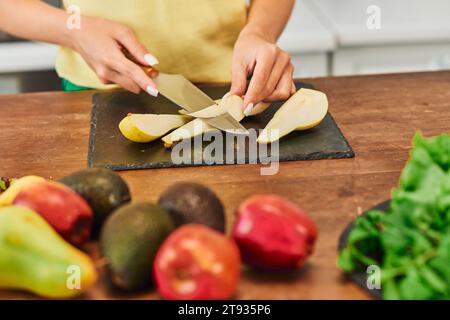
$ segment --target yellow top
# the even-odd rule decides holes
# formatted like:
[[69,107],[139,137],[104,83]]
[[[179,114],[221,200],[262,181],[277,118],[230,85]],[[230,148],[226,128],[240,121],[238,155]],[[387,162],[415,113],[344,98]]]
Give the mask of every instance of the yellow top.
[[[159,61],[158,69],[166,73],[182,74],[193,82],[229,82],[231,78],[231,62],[233,45],[246,20],[246,0],[89,0],[64,0],[64,6],[77,5],[82,15],[107,19],[121,23],[132,28],[141,42]],[[59,76],[68,80],[77,85],[101,89],[111,87],[101,83],[97,76],[89,67],[79,54],[67,48],[61,47],[56,60],[56,69]]]

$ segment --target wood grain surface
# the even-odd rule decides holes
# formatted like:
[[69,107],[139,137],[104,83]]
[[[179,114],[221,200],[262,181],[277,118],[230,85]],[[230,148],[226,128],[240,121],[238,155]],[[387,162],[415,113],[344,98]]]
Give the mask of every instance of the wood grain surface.
[[[144,200],[155,201],[163,189],[178,181],[188,180],[206,184],[218,194],[226,207],[229,227],[233,221],[235,210],[242,200],[255,193],[276,193],[288,197],[305,209],[317,223],[320,233],[315,252],[304,268],[292,274],[272,275],[244,270],[236,298],[241,299],[365,299],[369,297],[344,277],[336,267],[336,251],[338,238],[344,227],[363,211],[389,198],[391,189],[396,186],[401,171],[408,157],[413,135],[419,129],[427,136],[450,132],[450,72],[435,72],[388,75],[303,79],[329,95],[330,111],[355,151],[356,157],[352,159],[288,162],[280,164],[279,173],[273,176],[260,176],[260,165],[238,165],[129,171],[120,173],[129,184],[135,201]],[[0,116],[1,122],[0,151],[1,157],[0,176],[17,177],[30,174],[56,179],[86,166],[92,92],[42,93],[0,96]],[[89,299],[127,298],[146,299],[158,298],[158,294],[153,291],[131,294],[121,293],[108,286],[104,273],[97,285],[81,297]],[[0,298],[34,298],[34,296],[20,292],[0,291]],[[86,247],[98,261],[98,253],[95,243]]]

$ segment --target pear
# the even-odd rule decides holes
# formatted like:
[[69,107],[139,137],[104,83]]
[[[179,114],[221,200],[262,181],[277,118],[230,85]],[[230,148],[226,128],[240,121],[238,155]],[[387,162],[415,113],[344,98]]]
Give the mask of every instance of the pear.
[[289,99],[285,102],[275,114],[258,137],[258,143],[271,143],[296,130],[306,130],[314,127],[321,123],[328,111],[328,102],[327,97],[324,93],[315,90],[302,88],[298,91]]
[[218,103],[206,108],[200,110],[195,112],[189,113],[188,112],[184,110],[180,110],[179,112],[186,115],[190,116],[194,118],[212,118],[224,113],[227,110],[222,109],[222,107],[218,104],[220,101],[219,99]]
[[235,119],[241,118],[241,120],[246,116],[253,116],[261,113],[265,111],[271,104],[266,102],[261,102],[255,105],[253,109],[249,113],[245,114],[243,107],[243,99],[238,96],[234,95],[221,99],[223,100],[216,100],[217,104],[211,106],[198,111],[197,112],[189,113],[183,110],[180,111],[181,114],[185,114],[195,118],[212,118],[224,113],[226,111],[233,115]]
[[94,284],[97,278],[97,272],[93,262],[90,257],[63,240],[41,216],[28,208],[14,206],[0,207],[0,288],[26,290],[47,298],[55,298],[59,299],[73,297],[82,293]]
[[200,118],[197,118],[178,128],[162,138],[163,143],[166,148],[171,148],[173,145],[175,143],[185,139],[189,139],[202,134],[213,131],[218,130],[214,127],[208,124]]
[[187,113],[184,111],[180,111],[180,113],[185,114],[191,117],[196,118],[213,118],[225,113],[225,112],[229,112],[234,118],[238,119],[238,118],[242,119],[245,115],[244,115],[242,106],[243,102],[242,98],[238,96],[233,95],[220,100],[216,100],[216,104],[211,106],[192,113]]
[[245,116],[242,107],[243,101],[241,97],[237,96],[231,96],[224,98],[214,105],[193,113],[187,115],[197,118],[180,127],[162,138],[163,141],[166,148],[170,148],[176,142],[187,139],[209,132],[219,130],[203,121],[202,119],[215,117],[227,112],[237,121],[241,121]]
[[245,117],[243,107],[243,101],[241,97],[234,95],[230,96],[223,99],[219,102],[219,106],[224,110],[229,113],[232,117],[238,121],[240,121]]
[[122,134],[129,140],[140,143],[146,143],[154,140],[162,136],[168,132],[183,125],[189,121],[190,117],[183,115],[161,114],[133,114],[129,113],[119,124],[119,128]]

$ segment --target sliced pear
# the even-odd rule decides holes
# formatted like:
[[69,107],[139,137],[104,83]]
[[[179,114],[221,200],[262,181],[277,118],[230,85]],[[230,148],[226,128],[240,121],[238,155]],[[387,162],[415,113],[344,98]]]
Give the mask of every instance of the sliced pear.
[[238,119],[238,118],[242,119],[245,115],[244,115],[242,107],[243,101],[241,97],[233,95],[234,96],[227,97],[221,100],[216,100],[217,104],[211,106],[195,112],[191,113],[179,112],[188,115],[195,118],[204,118],[204,119],[216,117],[228,111],[234,118]]
[[217,104],[211,106],[198,111],[197,112],[189,113],[184,110],[178,111],[182,114],[185,114],[195,118],[212,118],[224,113],[226,111],[236,116],[235,118],[243,117],[248,116],[253,116],[261,113],[265,111],[271,104],[266,102],[261,102],[255,105],[251,112],[244,114],[243,109],[243,99],[238,96],[234,95],[220,100],[216,100]]
[[226,112],[230,113],[230,115],[238,121],[240,121],[245,117],[243,113],[242,106],[243,100],[238,96],[230,96],[219,101],[217,105],[212,106],[190,114],[188,115],[197,118],[192,121],[180,127],[162,138],[163,141],[166,148],[170,148],[176,142],[186,139],[192,138],[198,135],[217,130],[215,127],[209,125],[201,119],[216,117]]
[[175,143],[185,139],[189,139],[202,134],[212,131],[217,130],[217,129],[209,125],[200,118],[197,118],[178,128],[162,138],[165,147],[170,149],[173,145]]
[[287,101],[279,109],[258,137],[258,143],[271,143],[288,134],[296,130],[305,130],[317,126],[323,120],[327,113],[328,109],[328,102],[327,97],[323,92],[303,88],[298,91]]
[[241,121],[245,116],[243,112],[243,101],[241,97],[235,95],[224,98],[225,99],[220,100],[219,105],[222,109],[222,110],[226,110],[232,117],[238,121]]
[[219,105],[220,101],[217,101],[218,103],[206,108],[200,110],[195,112],[189,113],[185,110],[179,111],[181,114],[185,114],[190,116],[194,118],[213,118],[227,111],[224,109]]
[[184,112],[180,111],[180,113],[188,115],[195,118],[213,118],[225,112],[226,112],[226,110],[222,110],[221,106],[219,104],[215,104],[211,106],[192,113]]
[[184,115],[160,114],[159,115],[153,114],[128,114],[119,124],[119,128],[122,134],[129,140],[134,142],[145,143],[149,142],[161,137],[168,132],[185,124],[192,119],[188,116]]

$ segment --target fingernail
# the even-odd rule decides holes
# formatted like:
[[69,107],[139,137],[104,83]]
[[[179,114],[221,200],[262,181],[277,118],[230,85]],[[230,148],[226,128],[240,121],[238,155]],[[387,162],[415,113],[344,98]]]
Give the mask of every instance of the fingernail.
[[245,109],[243,113],[244,113],[245,117],[246,116],[251,113],[251,112],[253,109],[254,105],[253,103],[249,103]]
[[159,92],[156,88],[150,85],[148,87],[147,85],[147,90],[146,90],[148,94],[153,95],[151,96],[157,97]]
[[144,55],[144,60],[151,66],[155,66],[153,65],[159,64],[159,62],[157,58],[152,55],[148,53]]

